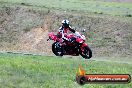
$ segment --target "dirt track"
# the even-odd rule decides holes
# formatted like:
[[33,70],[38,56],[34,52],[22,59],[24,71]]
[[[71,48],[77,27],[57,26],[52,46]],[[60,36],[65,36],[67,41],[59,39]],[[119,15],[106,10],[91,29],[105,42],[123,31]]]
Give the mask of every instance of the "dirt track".
[[[132,30],[131,32],[132,24],[126,20],[122,20],[115,17],[105,16],[107,17],[100,16],[94,17],[90,15],[79,13],[72,13],[52,12],[43,12],[45,13],[37,12],[33,11],[25,7],[13,7],[9,8],[5,7],[7,8],[3,9],[0,15],[2,20],[1,22],[0,29],[0,34],[1,32],[0,39],[1,41],[0,46],[0,50],[3,51],[19,51],[23,52],[40,53],[52,54],[51,51],[51,47],[52,41],[48,42],[46,41],[48,37],[47,34],[52,31],[53,32],[57,32],[60,25],[60,22],[65,18],[70,18],[71,24],[76,27],[79,32],[80,30],[78,29],[83,29],[83,28],[87,29],[85,34],[89,40],[88,41],[89,44],[92,49],[95,56],[100,56],[104,55],[108,56],[115,55],[115,56],[122,55],[131,55],[131,52],[132,46],[130,45],[132,41],[131,42],[131,38]],[[27,22],[26,24],[24,23]]]
[[21,50],[28,51],[33,52],[31,51],[40,52],[51,52],[51,46],[50,48],[51,43],[46,41],[48,38],[48,30],[45,30],[41,28],[35,28],[37,29],[32,29],[32,31],[28,33],[24,34],[21,40],[22,40],[21,43],[22,44],[21,47],[22,45]]

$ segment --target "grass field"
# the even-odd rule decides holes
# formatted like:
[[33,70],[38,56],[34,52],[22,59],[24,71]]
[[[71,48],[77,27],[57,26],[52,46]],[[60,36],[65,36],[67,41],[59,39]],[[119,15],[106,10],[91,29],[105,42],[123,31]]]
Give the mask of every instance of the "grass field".
[[34,6],[43,8],[47,7],[45,8],[54,9],[64,10],[75,11],[91,12],[92,12],[100,14],[104,14],[119,15],[123,16],[128,15],[132,15],[132,7],[131,3],[126,3],[110,2],[95,1],[93,0],[55,0],[57,1],[51,0],[36,0],[38,1],[32,0],[0,0],[1,4],[3,2],[10,3],[14,3],[18,4],[25,3],[22,5],[30,6]]
[[108,61],[99,61],[89,60],[85,60],[81,58],[74,58],[66,57],[60,58],[62,57],[46,56],[35,56],[29,55],[9,54],[0,54],[0,88],[65,88],[82,88],[80,87],[87,88],[131,88],[132,84],[132,83],[126,84],[102,84],[89,84],[82,86],[78,85],[75,81],[75,77],[78,70],[78,68],[79,64],[83,66],[87,73],[92,74],[111,74],[109,73],[116,74],[128,74],[132,75],[132,64],[112,62]]

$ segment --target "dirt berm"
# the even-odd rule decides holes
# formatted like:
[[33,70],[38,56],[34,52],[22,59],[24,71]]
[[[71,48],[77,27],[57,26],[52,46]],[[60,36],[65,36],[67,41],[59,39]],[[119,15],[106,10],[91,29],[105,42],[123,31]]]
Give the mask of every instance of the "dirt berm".
[[66,12],[68,11],[54,10],[34,10],[29,8],[25,6],[9,6],[11,7],[4,6],[0,11],[0,51],[13,51],[26,52],[37,53],[52,54],[51,49],[51,47],[52,41],[47,42],[46,40],[48,37],[48,32],[57,32],[58,29],[61,24],[62,19],[66,19],[70,20],[72,27],[76,27],[78,31],[81,31],[82,29],[86,29],[87,42],[93,51],[93,55],[96,56],[130,56],[132,52],[132,18],[122,17],[117,17],[100,14],[85,13],[72,11]]

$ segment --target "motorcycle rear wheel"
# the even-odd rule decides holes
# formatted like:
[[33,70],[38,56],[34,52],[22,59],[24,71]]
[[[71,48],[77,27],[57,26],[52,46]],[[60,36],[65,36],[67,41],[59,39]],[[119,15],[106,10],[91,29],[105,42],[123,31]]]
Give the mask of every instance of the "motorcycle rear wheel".
[[57,56],[63,56],[64,55],[63,50],[59,42],[54,42],[52,45],[52,52]]

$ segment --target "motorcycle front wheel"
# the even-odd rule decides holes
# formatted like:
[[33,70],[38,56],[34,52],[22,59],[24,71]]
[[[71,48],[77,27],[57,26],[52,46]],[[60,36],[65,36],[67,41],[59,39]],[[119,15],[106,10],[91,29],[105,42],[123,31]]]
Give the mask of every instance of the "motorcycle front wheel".
[[87,46],[85,46],[84,49],[84,51],[81,51],[80,49],[80,54],[83,58],[88,59],[90,59],[92,56],[92,50]]

